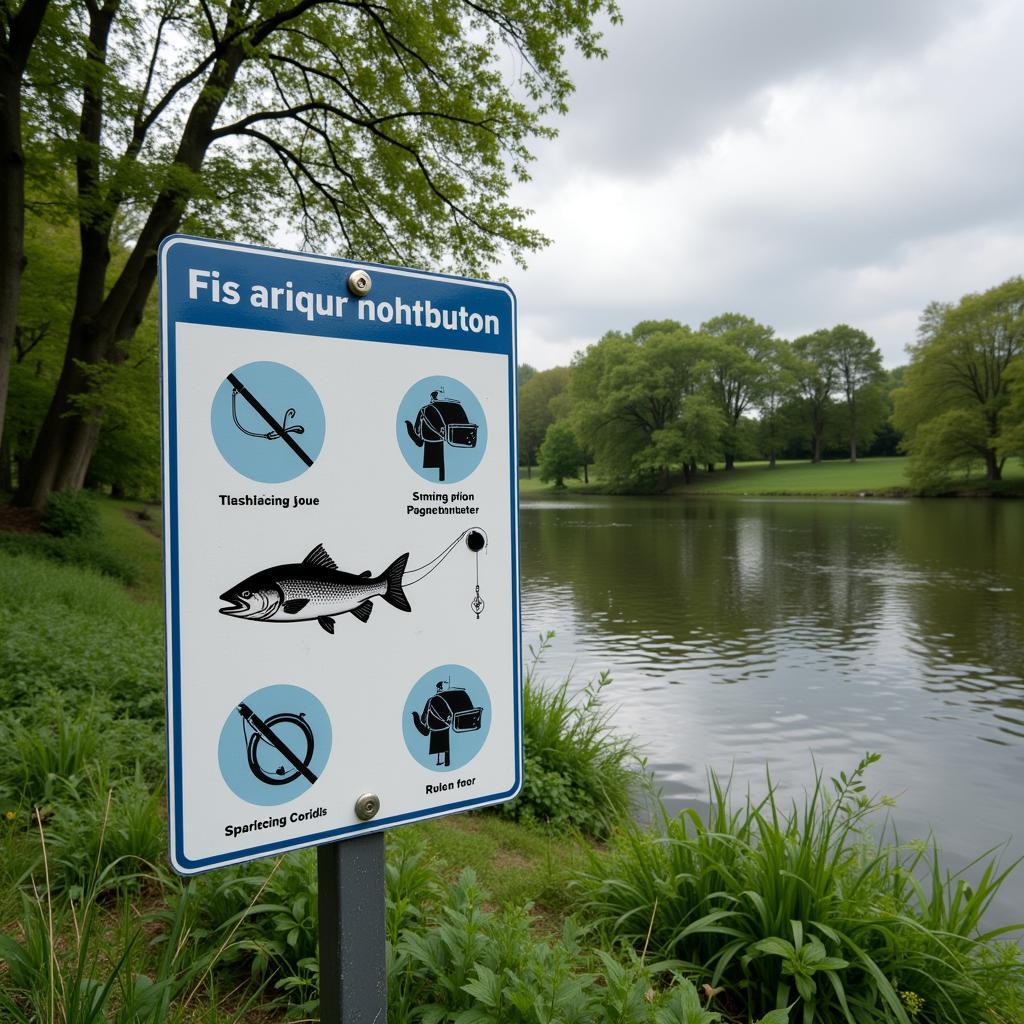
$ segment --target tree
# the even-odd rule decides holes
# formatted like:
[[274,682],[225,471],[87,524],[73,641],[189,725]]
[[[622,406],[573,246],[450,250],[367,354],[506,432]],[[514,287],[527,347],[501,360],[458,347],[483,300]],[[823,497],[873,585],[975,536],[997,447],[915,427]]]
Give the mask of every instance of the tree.
[[63,343],[72,314],[72,302],[78,266],[77,235],[71,227],[51,225],[30,213],[26,218],[24,237],[26,267],[20,283],[20,299],[10,363],[10,380],[4,433],[0,439],[0,489],[9,492],[12,484],[12,465],[23,467],[31,451],[61,369]]
[[1008,390],[1006,407],[1001,418],[1001,432],[997,442],[997,450],[1002,458],[1013,456],[1024,459],[1024,355],[1015,357],[1007,368],[1005,376]]
[[905,385],[894,393],[894,424],[905,433],[904,445],[912,460],[925,460],[930,467],[929,482],[935,484],[936,451],[944,451],[947,460],[983,462],[987,481],[1000,480],[1007,452],[1000,450],[1000,436],[1013,419],[1009,368],[1024,352],[1024,278],[1015,277],[982,293],[965,295],[955,307],[929,306],[922,320],[918,343],[910,348],[911,359],[905,374]]
[[[593,21],[601,11],[618,20],[614,0],[561,0],[538,6],[503,0],[484,5],[467,0],[448,0],[428,5],[352,0],[168,0],[150,8],[117,0],[89,0],[50,11],[47,59],[29,70],[38,176],[50,182],[49,208],[78,224],[81,259],[63,369],[17,499],[38,507],[52,488],[81,486],[94,450],[104,409],[79,398],[89,394],[89,366],[122,362],[155,280],[157,244],[178,229],[264,241],[283,223],[293,224],[298,242],[359,258],[479,273],[504,251],[521,261],[546,240],[525,224],[526,211],[509,203],[512,181],[526,179],[532,141],[555,134],[546,119],[565,110],[571,84],[563,61],[566,40],[590,57],[602,55]],[[110,266],[112,243],[130,238],[128,258],[116,274]],[[505,81],[500,51],[506,47],[516,55],[517,81]]]
[[522,389],[537,372],[536,368],[531,365],[526,363],[521,363],[517,368],[517,388]]
[[[25,225],[25,162],[22,110],[26,71],[49,5],[48,0],[25,0],[19,5],[6,0],[0,13],[0,394],[0,441],[4,428],[12,353],[15,347],[22,275],[26,262],[24,247]],[[4,473],[10,464],[5,462]]]
[[520,463],[526,464],[528,479],[533,466],[536,462],[539,450],[548,428],[557,417],[557,401],[568,387],[570,370],[566,367],[556,367],[546,371],[535,371],[519,391],[519,409],[518,436]]
[[722,415],[724,427],[721,447],[724,453],[726,471],[733,469],[739,445],[738,431],[740,420],[744,413],[757,402],[765,385],[774,329],[758,323],[750,317],[734,313],[725,313],[701,324],[700,331],[709,338],[707,349],[707,368],[710,392]]
[[557,488],[564,488],[564,477],[569,476],[578,478],[583,455],[571,427],[566,421],[552,423],[547,429],[538,457],[541,481],[554,481]]
[[793,369],[794,363],[788,342],[773,338],[767,347],[763,357],[764,368],[762,385],[756,397],[756,407],[760,413],[759,426],[759,439],[762,450],[768,454],[769,468],[775,468],[778,452],[784,445],[787,438],[787,426],[781,410],[790,397],[794,383]]
[[587,439],[604,470],[619,485],[667,487],[670,462],[652,463],[658,449],[647,451],[655,442],[655,434],[677,423],[685,399],[697,393],[704,381],[700,366],[706,351],[702,340],[676,321],[644,322],[627,335],[612,331],[574,358],[570,388],[577,435]]
[[877,395],[865,395],[867,389],[876,388],[884,378],[881,354],[875,342],[864,332],[844,324],[840,324],[828,331],[835,364],[838,388],[844,396],[850,457],[851,462],[857,462],[857,447],[860,425],[858,418],[858,400],[866,397],[878,411],[875,418],[880,422],[882,415],[882,408]]
[[792,343],[794,389],[802,408],[804,423],[809,427],[812,449],[811,461],[816,464],[822,461],[823,442],[833,402],[832,397],[837,384],[837,367],[830,332],[826,330],[821,330],[796,339]]

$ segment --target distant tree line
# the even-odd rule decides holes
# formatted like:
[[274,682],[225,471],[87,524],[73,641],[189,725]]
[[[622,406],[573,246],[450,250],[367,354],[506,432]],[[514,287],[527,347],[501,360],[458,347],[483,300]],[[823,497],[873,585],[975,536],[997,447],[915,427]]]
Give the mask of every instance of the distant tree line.
[[643,321],[627,333],[612,331],[574,357],[572,365],[539,372],[526,364],[519,369],[519,452],[527,476],[538,465],[542,479],[562,484],[566,477],[586,476],[595,462],[611,486],[626,490],[665,490],[674,480],[691,481],[698,471],[731,470],[739,460],[762,459],[774,467],[778,459],[842,457],[854,462],[862,455],[910,454],[911,484],[922,493],[943,488],[955,475],[981,471],[990,482],[999,480],[1007,457],[1024,455],[1024,279],[1014,278],[982,294],[965,296],[958,304],[932,302],[922,314],[917,341],[909,347],[910,365],[886,371],[875,341],[863,331],[844,323],[787,341],[776,337],[773,329],[739,313],[725,313],[692,328],[673,320]]

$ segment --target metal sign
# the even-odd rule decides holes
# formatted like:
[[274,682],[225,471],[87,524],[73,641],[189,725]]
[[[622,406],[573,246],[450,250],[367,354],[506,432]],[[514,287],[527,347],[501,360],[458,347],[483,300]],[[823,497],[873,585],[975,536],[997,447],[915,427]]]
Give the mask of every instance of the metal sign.
[[173,867],[183,875],[512,798],[522,783],[515,405],[516,311],[514,294],[502,285],[175,235],[160,247],[170,849]]

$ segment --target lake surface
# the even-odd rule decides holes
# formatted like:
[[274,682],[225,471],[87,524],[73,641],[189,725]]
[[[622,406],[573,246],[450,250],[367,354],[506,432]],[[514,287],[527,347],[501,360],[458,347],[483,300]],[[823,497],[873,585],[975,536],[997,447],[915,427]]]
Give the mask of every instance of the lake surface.
[[[935,833],[951,867],[958,868],[989,847],[1007,843],[1004,862],[1024,853],[1024,504],[1010,501],[950,500],[653,499],[571,496],[521,502],[524,650],[544,630],[558,633],[539,675],[555,681],[571,669],[580,686],[607,668],[616,725],[640,738],[667,803],[674,808],[703,802],[707,767],[734,779],[735,790],[763,792],[765,765],[787,792],[798,793],[813,776],[812,758],[827,776],[851,769],[868,750],[884,755],[868,774],[868,788],[894,797],[901,838]],[[1024,919],[1024,864],[993,914],[1002,921]]]

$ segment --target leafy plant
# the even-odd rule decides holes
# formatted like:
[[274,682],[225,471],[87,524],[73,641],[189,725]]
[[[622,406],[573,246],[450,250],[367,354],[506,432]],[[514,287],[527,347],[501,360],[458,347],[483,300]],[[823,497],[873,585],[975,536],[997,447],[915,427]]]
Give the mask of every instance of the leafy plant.
[[1019,991],[1023,968],[1018,958],[998,959],[987,954],[1005,929],[982,931],[982,917],[1011,869],[999,870],[996,860],[970,866],[981,874],[972,887],[962,875],[944,872],[935,845],[902,844],[882,832],[872,841],[871,823],[882,802],[865,794],[864,774],[878,755],[867,755],[848,777],[844,772],[827,788],[820,774],[802,806],[782,807],[769,777],[767,796],[733,807],[726,787],[711,773],[706,818],[691,809],[673,818],[664,813],[658,829],[623,826],[609,858],[595,857],[580,882],[584,914],[594,921],[606,944],[621,940],[635,947],[648,943],[657,955],[675,957],[713,985],[744,992],[751,1013],[786,1006],[796,999],[805,1022],[820,1020],[909,1022],[911,1018],[902,991],[919,999],[914,1020],[946,1024],[981,1020],[995,1001],[992,993]]
[[84,891],[92,874],[100,873],[91,888],[100,892],[115,890],[122,893],[139,887],[152,876],[162,874],[165,857],[167,828],[162,812],[163,799],[160,789],[152,790],[139,773],[112,783],[96,772],[86,785],[86,794],[80,799],[59,809],[52,826],[52,838],[54,867],[52,885],[68,887],[74,895]]
[[88,492],[81,490],[65,490],[53,493],[48,497],[41,524],[46,532],[58,537],[73,537],[86,538],[97,537],[100,532],[100,516],[95,500]]
[[523,789],[515,801],[502,805],[499,812],[518,821],[545,823],[556,828],[576,828],[590,835],[604,835],[632,813],[634,800],[646,781],[644,762],[633,739],[616,733],[611,723],[613,711],[604,704],[605,692],[612,681],[606,672],[587,685],[576,698],[569,696],[570,678],[553,688],[546,688],[537,679],[537,670],[555,634],[541,635],[537,647],[530,646],[530,663],[524,687],[524,736],[525,768]]
[[59,703],[54,703],[50,722],[31,727],[10,718],[0,724],[0,743],[8,753],[0,769],[0,777],[23,803],[31,807],[40,807],[52,803],[61,788],[76,785],[92,762],[99,746],[99,739],[92,712],[87,708],[70,717]]

